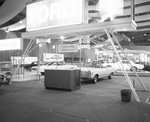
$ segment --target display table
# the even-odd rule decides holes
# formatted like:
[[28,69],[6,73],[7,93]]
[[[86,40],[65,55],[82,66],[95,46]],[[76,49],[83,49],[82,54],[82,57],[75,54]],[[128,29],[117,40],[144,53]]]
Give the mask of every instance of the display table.
[[80,75],[80,70],[78,69],[62,70],[58,69],[54,69],[52,70],[45,70],[44,77],[45,75],[44,84],[45,88],[48,89],[60,90],[73,91],[81,88]]

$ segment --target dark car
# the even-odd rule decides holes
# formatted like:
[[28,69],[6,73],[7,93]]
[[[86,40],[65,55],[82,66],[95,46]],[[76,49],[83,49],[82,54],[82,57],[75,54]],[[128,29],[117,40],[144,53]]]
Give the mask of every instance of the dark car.
[[[39,61],[35,61],[30,64],[25,65],[24,68],[27,70],[31,71],[32,67],[34,66],[38,66],[38,62]],[[47,63],[48,62],[41,61],[39,62],[41,66],[42,65],[43,65]]]
[[11,71],[12,65],[10,61],[3,61],[5,62],[0,62],[0,86],[3,84],[8,85],[10,82],[12,74]]
[[150,65],[144,65],[144,66],[143,70],[148,71],[150,72]]

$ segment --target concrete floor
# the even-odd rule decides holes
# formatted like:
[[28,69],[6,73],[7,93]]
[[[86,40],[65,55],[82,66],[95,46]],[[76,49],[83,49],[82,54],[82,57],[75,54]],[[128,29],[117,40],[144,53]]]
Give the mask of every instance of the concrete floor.
[[[121,96],[120,91],[123,89],[130,89],[124,77],[122,76],[113,76],[113,79],[109,80],[110,79],[100,79],[98,83],[92,84],[88,81],[82,81],[81,85],[81,89],[76,90],[72,92],[44,89],[44,80],[42,77],[40,80],[36,80],[34,75],[34,79],[29,75],[20,80],[16,80],[20,78],[18,78],[9,85],[3,85],[0,89],[0,122],[49,122],[109,122],[150,122],[150,102],[149,98],[150,94],[150,77],[141,77],[142,80],[149,92],[145,92],[140,84],[136,79],[135,87],[138,95],[141,101],[140,103],[136,101],[133,94],[131,94],[131,102],[125,102],[121,101]],[[135,79],[133,76],[131,79]]]

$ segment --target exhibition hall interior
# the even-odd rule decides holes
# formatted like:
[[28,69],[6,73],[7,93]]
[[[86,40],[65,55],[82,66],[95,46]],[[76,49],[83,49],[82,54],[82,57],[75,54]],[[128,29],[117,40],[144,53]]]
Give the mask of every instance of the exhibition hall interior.
[[0,0],[0,122],[8,122],[12,121],[19,122],[80,122],[150,122],[150,32],[150,0]]

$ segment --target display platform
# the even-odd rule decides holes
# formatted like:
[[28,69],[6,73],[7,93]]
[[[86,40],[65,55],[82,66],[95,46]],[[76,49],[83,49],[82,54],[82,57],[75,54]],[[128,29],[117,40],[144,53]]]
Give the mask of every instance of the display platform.
[[44,85],[46,89],[60,90],[69,91],[73,91],[81,88],[80,75],[80,70],[76,69],[66,70],[55,69],[51,70],[45,70],[45,75],[44,73],[45,78],[44,81]]

